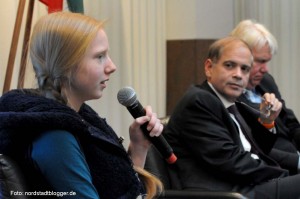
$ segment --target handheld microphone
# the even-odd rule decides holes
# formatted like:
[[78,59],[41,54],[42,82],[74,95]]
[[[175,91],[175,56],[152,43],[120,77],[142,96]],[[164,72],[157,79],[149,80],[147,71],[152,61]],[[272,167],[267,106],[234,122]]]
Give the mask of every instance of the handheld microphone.
[[[120,90],[119,91],[117,96],[119,103],[125,106],[134,118],[136,118],[147,115],[146,114],[146,112],[143,107],[137,99],[136,94],[133,88],[129,87],[125,87]],[[148,122],[147,122],[140,126],[144,134],[152,143],[166,160],[169,164],[172,164],[176,162],[177,158],[173,152],[173,150],[162,135],[152,137],[149,135],[149,131],[146,128],[148,124]]]

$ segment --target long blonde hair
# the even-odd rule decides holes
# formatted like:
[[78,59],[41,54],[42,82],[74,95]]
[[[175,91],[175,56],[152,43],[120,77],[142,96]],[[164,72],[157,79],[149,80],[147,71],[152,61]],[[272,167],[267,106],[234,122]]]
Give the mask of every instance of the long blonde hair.
[[86,51],[99,29],[103,27],[103,23],[82,14],[66,12],[56,12],[42,17],[36,24],[33,31],[30,43],[30,55],[39,88],[45,97],[57,100],[66,104],[66,99],[61,89],[63,83],[67,83],[72,81],[72,76],[86,52]]
[[[87,49],[100,29],[103,28],[103,22],[97,21],[97,20],[79,13],[61,12],[56,12],[42,17],[36,24],[33,30],[30,43],[30,55],[37,81],[39,89],[44,96],[61,102],[62,103],[67,104],[67,100],[61,89],[63,83],[70,83],[72,80],[73,74],[77,69],[80,62],[85,54]],[[161,192],[163,187],[160,180],[142,168],[134,167],[137,172],[146,185],[148,199],[152,198]]]
[[134,166],[134,168],[139,175],[140,179],[144,182],[147,190],[147,197],[145,198],[150,199],[155,198],[155,197],[160,195],[163,190],[163,185],[161,181],[155,176],[144,169],[143,168]]

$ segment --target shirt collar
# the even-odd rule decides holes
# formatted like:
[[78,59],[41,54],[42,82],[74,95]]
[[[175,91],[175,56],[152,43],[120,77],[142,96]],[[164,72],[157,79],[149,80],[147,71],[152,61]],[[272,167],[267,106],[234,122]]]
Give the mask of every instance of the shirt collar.
[[226,108],[227,108],[233,105],[234,104],[236,103],[232,102],[231,102],[227,100],[227,99],[222,96],[223,95],[219,93],[213,86],[209,81],[208,84],[215,93],[219,98],[225,107]]

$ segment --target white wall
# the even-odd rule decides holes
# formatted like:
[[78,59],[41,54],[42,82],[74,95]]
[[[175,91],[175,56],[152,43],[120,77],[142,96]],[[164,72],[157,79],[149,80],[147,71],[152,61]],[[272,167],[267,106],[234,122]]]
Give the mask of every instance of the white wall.
[[185,39],[214,39],[223,37],[229,33],[233,29],[234,25],[233,4],[233,0],[166,0],[166,36],[168,40]]

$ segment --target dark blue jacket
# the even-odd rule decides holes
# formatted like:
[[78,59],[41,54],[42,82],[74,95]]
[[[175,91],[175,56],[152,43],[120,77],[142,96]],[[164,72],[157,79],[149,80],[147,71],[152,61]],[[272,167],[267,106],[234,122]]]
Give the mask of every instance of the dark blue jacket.
[[67,131],[73,134],[76,138],[85,156],[91,172],[93,183],[97,190],[101,198],[110,198],[108,199],[118,198],[122,196],[126,198],[136,198],[140,193],[144,193],[144,189],[142,184],[139,180],[132,166],[132,162],[117,136],[110,126],[106,123],[105,119],[99,117],[95,111],[84,103],[78,113],[69,107],[58,102],[41,96],[34,90],[13,90],[3,95],[0,99],[0,153],[9,155],[17,161],[22,167],[32,190],[48,190],[52,187],[44,180],[42,176],[33,164],[30,155],[30,147],[34,139],[45,131],[58,129]]

